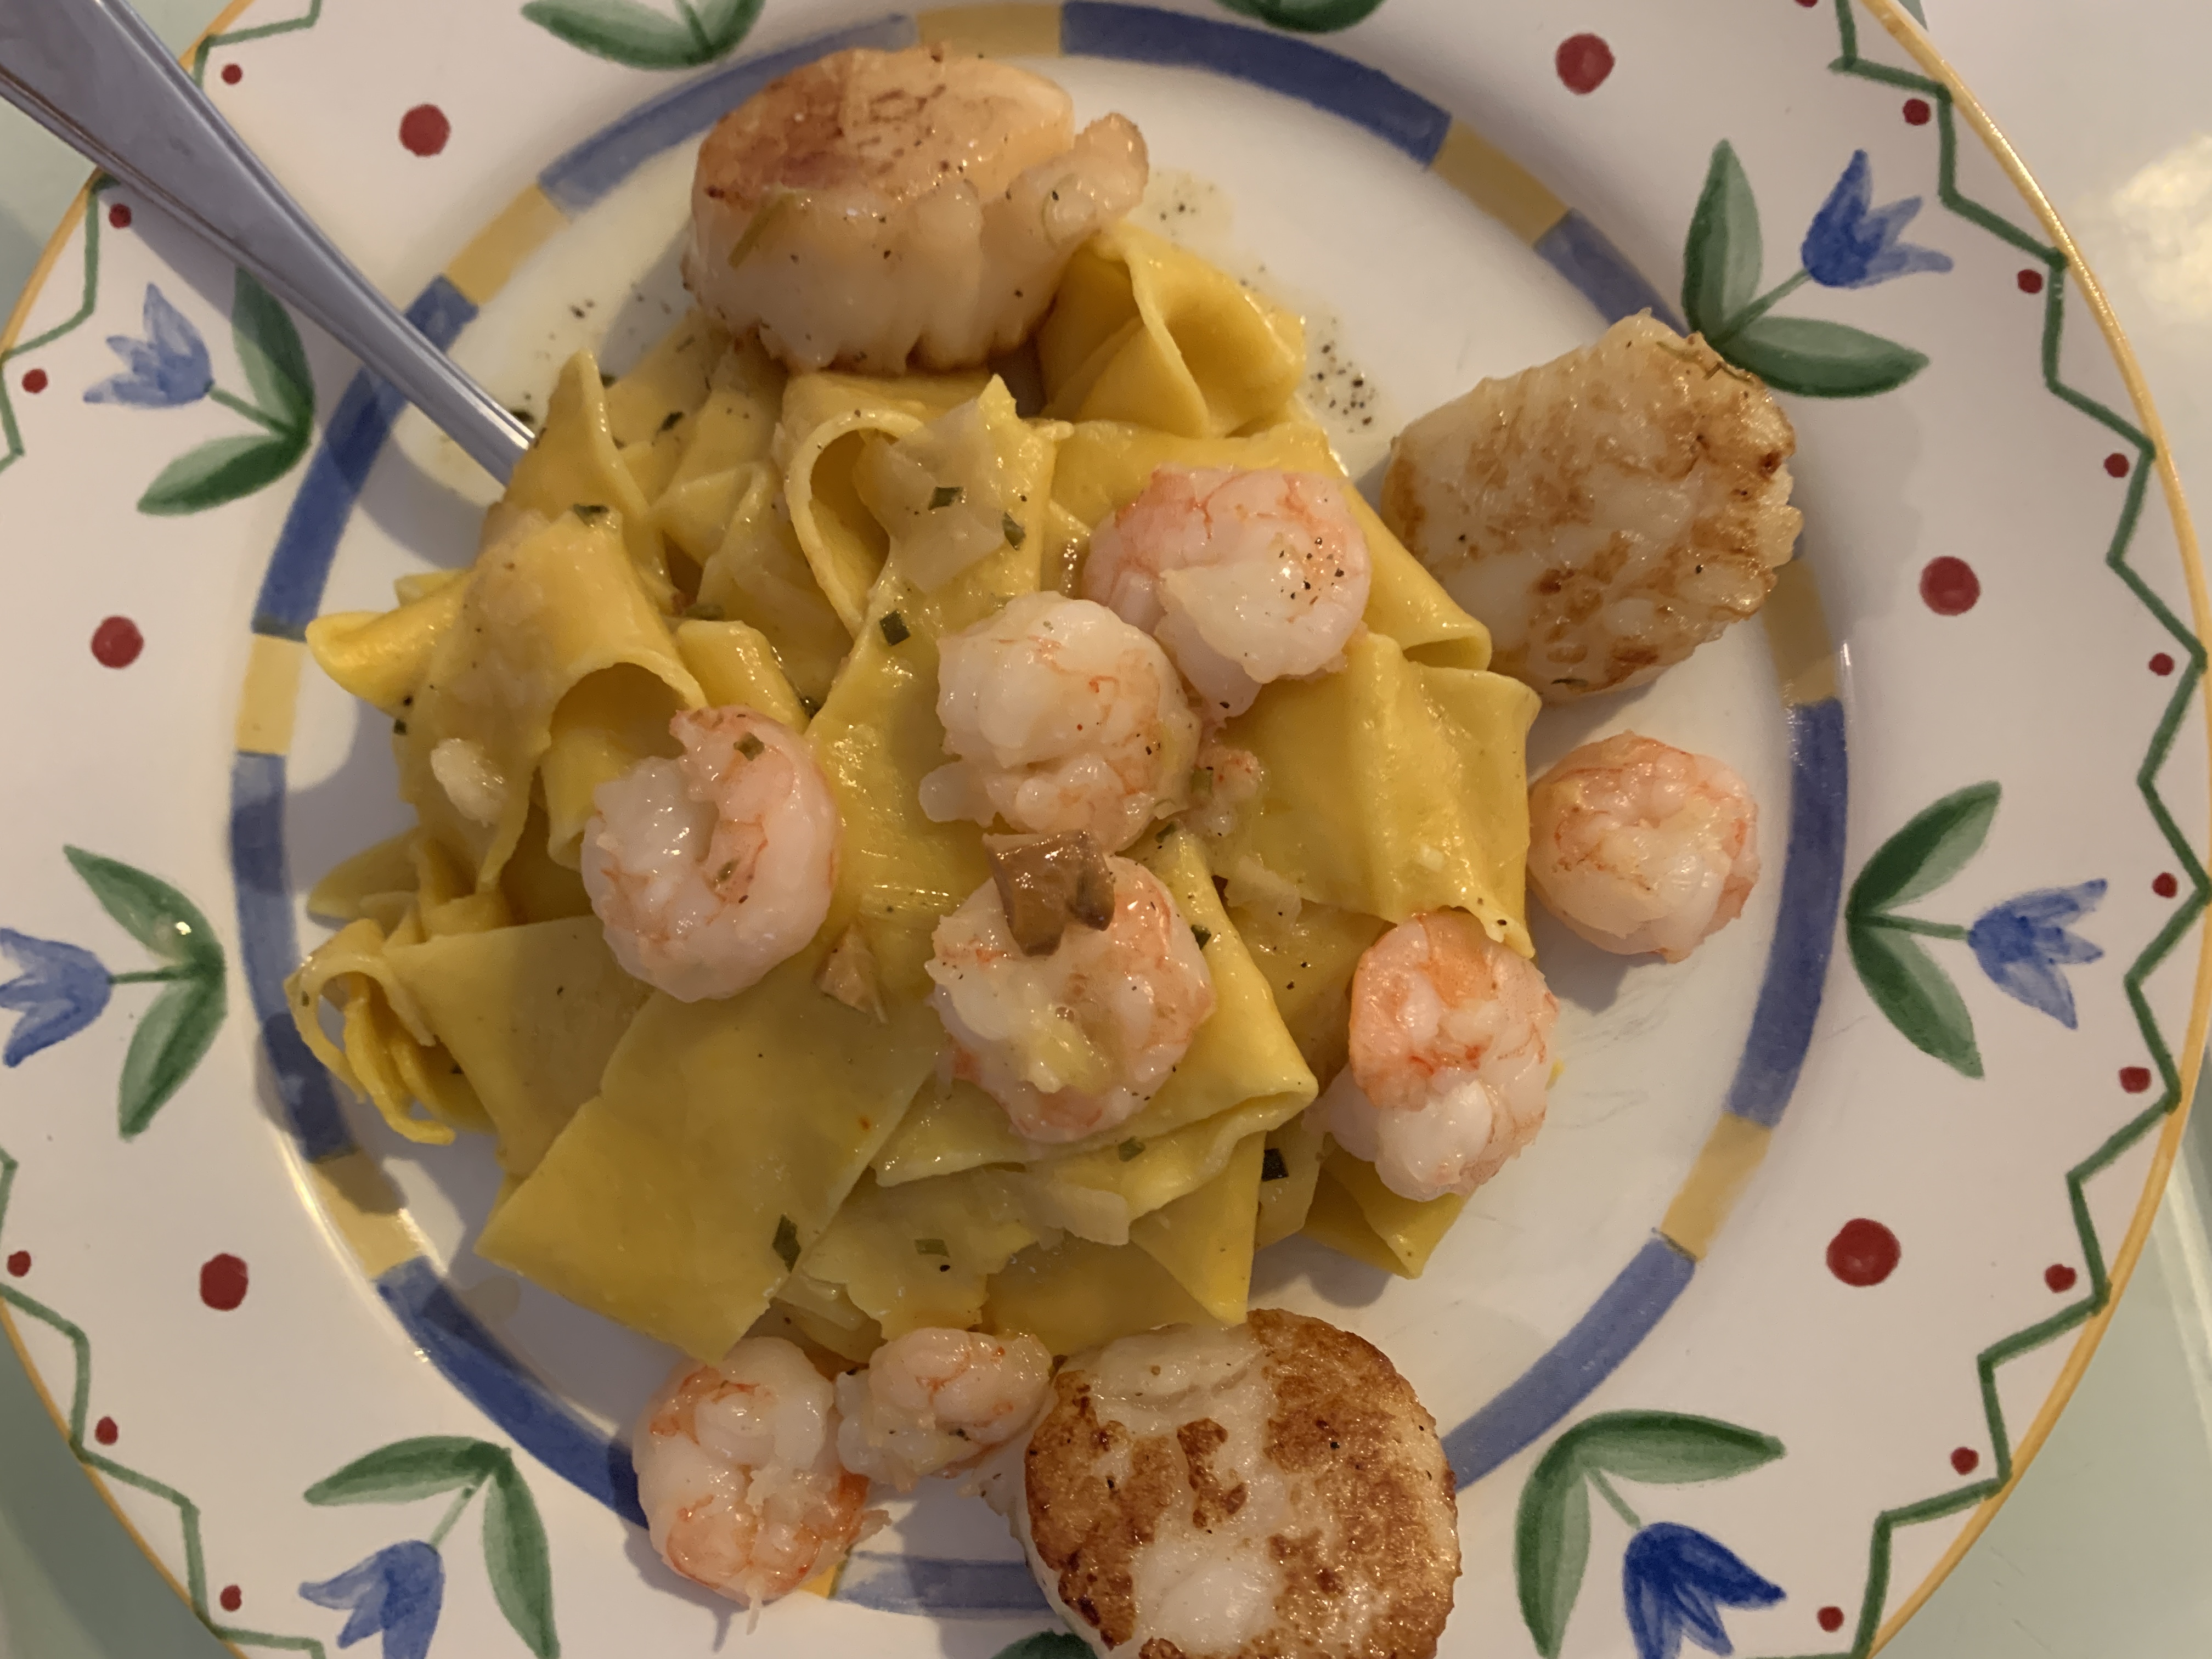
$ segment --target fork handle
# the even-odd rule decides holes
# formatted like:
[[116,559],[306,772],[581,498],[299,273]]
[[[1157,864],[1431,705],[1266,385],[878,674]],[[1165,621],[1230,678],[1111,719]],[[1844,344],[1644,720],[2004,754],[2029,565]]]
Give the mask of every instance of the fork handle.
[[0,0],[0,96],[195,231],[316,324],[397,390],[496,478],[505,481],[531,442],[531,431],[411,325],[326,238],[214,107],[137,13],[122,0]]

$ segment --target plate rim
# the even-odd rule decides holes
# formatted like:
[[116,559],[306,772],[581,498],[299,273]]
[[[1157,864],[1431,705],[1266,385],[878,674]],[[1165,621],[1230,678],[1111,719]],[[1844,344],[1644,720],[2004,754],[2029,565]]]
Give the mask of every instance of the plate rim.
[[[2085,1318],[2050,1389],[2013,1443],[2008,1480],[1976,1504],[1942,1554],[1874,1632],[1863,1653],[1868,1659],[1887,1645],[1954,1571],[2014,1492],[2071,1400],[2134,1277],[2170,1178],[2193,1109],[2212,1022],[2212,910],[2201,910],[2191,925],[2198,931],[2197,960],[2178,1073],[2178,1095],[2152,1151],[2150,1168],[2109,1268],[2103,1304]],[[2201,646],[2212,647],[2212,584],[2208,584],[2200,543],[2157,405],[2131,343],[2088,262],[2047,195],[1987,109],[1902,0],[1833,0],[1847,29],[1853,3],[1862,6],[1929,79],[1941,87],[2059,252],[2121,379],[2136,418],[2148,438],[2189,597],[2191,632]],[[223,1647],[244,1659],[242,1649],[223,1635],[122,1506],[112,1486],[73,1441],[63,1407],[28,1353],[10,1309],[0,1301],[0,1330],[84,1476],[141,1555]],[[0,331],[0,364],[14,355],[32,308],[47,288],[74,232],[93,204],[102,173],[95,167],[76,193],[34,263]],[[192,70],[217,43],[312,25],[324,0],[312,0],[304,15],[268,29],[229,30],[258,0],[228,0],[178,56]],[[2194,695],[2205,714],[2207,752],[2212,755],[2212,674],[2205,674]],[[0,1170],[0,1194],[14,1170]]]

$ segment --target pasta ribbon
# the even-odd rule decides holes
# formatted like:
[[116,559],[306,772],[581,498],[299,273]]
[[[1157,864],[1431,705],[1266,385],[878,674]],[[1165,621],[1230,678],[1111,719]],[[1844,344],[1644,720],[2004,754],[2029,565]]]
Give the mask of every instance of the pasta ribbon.
[[991,1282],[985,1313],[986,1327],[997,1334],[1032,1334],[1055,1356],[1065,1357],[1091,1349],[1124,1334],[1176,1324],[1212,1324],[1206,1309],[1149,1254],[1137,1248],[1111,1248],[1071,1236],[1054,1245],[1036,1245],[1020,1253]]
[[1215,864],[1232,875],[1247,858],[1294,884],[1303,896],[1398,923],[1420,912],[1456,906],[1472,913],[1494,938],[1526,955],[1534,954],[1525,921],[1522,869],[1528,840],[1522,739],[1540,703],[1520,683],[1472,671],[1426,669],[1411,662],[1389,637],[1371,632],[1347,646],[1346,669],[1316,681],[1279,681],[1264,689],[1253,708],[1225,727],[1223,741],[1257,755],[1265,771],[1258,794],[1213,852]]
[[876,1320],[885,1340],[931,1325],[963,1330],[981,1319],[988,1281],[1018,1251],[1039,1241],[1014,1182],[1006,1172],[987,1169],[886,1188],[863,1176],[825,1231],[800,1260],[799,1273],[840,1286],[855,1306]]
[[1152,233],[1123,223],[1091,238],[1073,257],[1036,343],[1051,413],[1064,419],[1135,422],[1179,438],[1212,439],[1273,422],[1285,414],[1305,371],[1304,331],[1300,319],[1202,260]]
[[1220,1173],[1185,1195],[1136,1219],[1130,1226],[1131,1243],[1157,1261],[1216,1322],[1237,1324],[1245,1318],[1254,1251],[1265,1135],[1255,1133],[1237,1142]]
[[550,521],[579,507],[597,517],[602,511],[617,520],[639,582],[658,611],[672,610],[674,590],[660,534],[653,525],[647,495],[623,459],[611,428],[604,388],[592,354],[579,351],[563,367],[550,398],[544,426],[513,473],[501,503],[511,511],[534,512]]
[[344,690],[389,716],[399,717],[422,680],[432,657],[461,612],[466,592],[465,579],[444,581],[386,612],[338,612],[319,617],[307,624],[304,640],[317,665]]
[[1435,1249],[1464,1208],[1468,1199],[1452,1193],[1425,1202],[1406,1199],[1389,1189],[1369,1164],[1333,1147],[1320,1168],[1304,1233],[1342,1253],[1401,1278],[1419,1278]]

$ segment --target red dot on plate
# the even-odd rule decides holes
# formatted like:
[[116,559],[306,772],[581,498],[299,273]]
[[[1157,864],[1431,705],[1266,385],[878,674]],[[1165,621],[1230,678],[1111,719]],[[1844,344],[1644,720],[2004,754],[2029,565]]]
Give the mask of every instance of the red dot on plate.
[[1962,1475],[1970,1474],[1978,1467],[1980,1461],[1979,1452],[1972,1448],[1960,1446],[1949,1454],[1951,1465],[1956,1473]]
[[209,1307],[219,1311],[231,1311],[241,1304],[247,1292],[249,1276],[246,1262],[236,1256],[224,1252],[208,1260],[200,1268],[199,1291],[202,1301]]
[[2152,884],[2154,892],[2159,896],[2170,899],[2177,896],[2179,890],[2178,878],[2172,872],[2162,872],[2154,878]]
[[2045,277],[2042,272],[2031,269],[2022,269],[2017,274],[2016,280],[2019,289],[2025,294],[2034,295],[2041,291],[2045,284]]
[[1616,62],[1607,40],[1595,33],[1579,33],[1562,41],[1555,54],[1555,67],[1561,82],[1571,91],[1584,95],[1596,89],[1611,75]]
[[2103,463],[2104,470],[2113,478],[2122,478],[2127,476],[2130,469],[2130,459],[2123,453],[2116,452],[2107,455]]
[[2153,1076],[2148,1068],[2142,1066],[2129,1066],[2122,1069],[2118,1075],[2119,1083],[2124,1091],[2131,1093],[2141,1093],[2149,1090]]
[[20,1278],[27,1274],[32,1266],[32,1258],[29,1252],[19,1249],[10,1253],[6,1261],[7,1271],[11,1276]]
[[225,84],[236,85],[243,79],[243,66],[234,63],[225,64],[220,72],[221,78]]
[[2152,672],[2161,677],[2169,675],[2174,671],[2175,664],[2172,656],[2165,653],[2154,653],[2147,665]]
[[242,1591],[237,1584],[231,1584],[222,1588],[218,1595],[219,1605],[225,1612],[233,1613],[239,1611],[242,1604]]
[[101,665],[117,670],[129,665],[141,655],[144,642],[141,629],[126,617],[108,617],[97,626],[90,643],[93,654]]
[[2046,1269],[2044,1277],[2047,1287],[2055,1293],[2063,1293],[2071,1290],[2077,1281],[2077,1272],[2072,1266],[2062,1263],[2052,1265]]
[[1832,1632],[1839,1630],[1844,1622],[1844,1612],[1840,1607],[1828,1606],[1820,1608],[1816,1615],[1819,1625],[1823,1631]]
[[112,1417],[104,1417],[96,1422],[94,1431],[95,1441],[103,1445],[113,1445],[118,1438],[119,1431]]
[[419,156],[434,156],[443,151],[451,136],[451,122],[442,110],[434,104],[422,104],[408,110],[401,119],[398,134],[404,149]]
[[1845,1284],[1859,1288],[1879,1285],[1892,1274],[1901,1260],[1901,1245],[1893,1231],[1877,1221],[1859,1217],[1845,1223],[1830,1242],[1825,1257],[1831,1273]]
[[44,391],[49,383],[48,374],[42,368],[33,368],[24,374],[21,381],[22,389],[27,393],[35,395]]
[[1972,609],[1981,595],[1981,586],[1976,573],[1965,561],[1951,556],[1942,556],[1929,562],[1921,574],[1919,590],[1923,602],[1939,616],[1957,616]]
[[1931,118],[1931,108],[1927,101],[1917,96],[1905,100],[1902,107],[1904,118],[1907,124],[1917,126],[1927,124]]
[[111,206],[107,216],[110,226],[118,230],[128,229],[132,222],[132,210],[127,204],[118,203]]

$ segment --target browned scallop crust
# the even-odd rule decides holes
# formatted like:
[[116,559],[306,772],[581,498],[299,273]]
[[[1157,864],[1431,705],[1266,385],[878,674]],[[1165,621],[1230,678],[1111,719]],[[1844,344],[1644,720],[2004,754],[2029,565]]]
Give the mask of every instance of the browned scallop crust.
[[[1232,1652],[1192,1653],[1158,1636],[1142,1642],[1138,1659],[1431,1659],[1450,1610],[1460,1562],[1455,1486],[1431,1416],[1387,1358],[1370,1343],[1316,1318],[1264,1309],[1250,1316],[1273,1402],[1265,1453],[1291,1485],[1293,1524],[1267,1540],[1285,1576],[1270,1625]],[[1188,1506],[1192,1525],[1204,1528],[1240,1508],[1246,1488],[1231,1470],[1228,1486],[1209,1460],[1226,1437],[1218,1425],[1200,1417],[1168,1434],[1133,1440],[1124,1425],[1099,1417],[1087,1373],[1069,1366],[1055,1379],[1055,1401],[1028,1445],[1025,1475],[1030,1540],[1065,1607],[1093,1626],[1102,1644],[1118,1649],[1140,1633],[1147,1621],[1134,1595],[1132,1565],[1173,1508]],[[1127,1474],[1117,1480],[1103,1471],[1127,1448]]]

